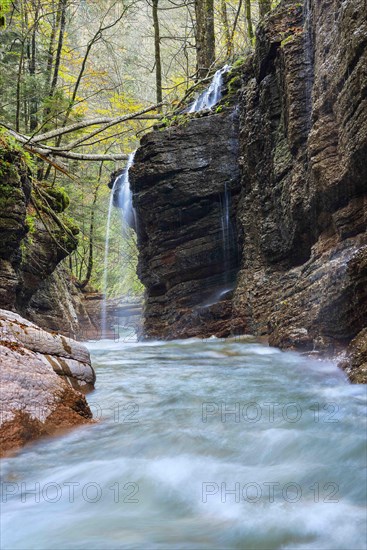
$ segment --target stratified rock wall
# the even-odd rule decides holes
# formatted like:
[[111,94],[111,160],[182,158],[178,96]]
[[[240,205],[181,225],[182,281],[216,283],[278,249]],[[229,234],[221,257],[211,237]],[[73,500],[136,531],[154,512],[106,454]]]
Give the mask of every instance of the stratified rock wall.
[[[367,309],[367,20],[366,0],[307,0],[302,4],[293,0],[284,0],[259,26],[255,54],[244,63],[242,91],[239,98],[239,128],[235,110],[190,119],[180,126],[152,133],[144,137],[131,172],[135,204],[139,221],[138,231],[140,255],[139,274],[147,289],[145,331],[147,336],[167,338],[248,332],[269,338],[270,343],[281,347],[321,351],[332,353],[345,346],[366,327]],[[222,253],[220,222],[220,197],[226,183],[232,193],[230,213],[233,228],[229,265]],[[224,293],[226,272],[229,289],[235,282],[234,295]]]
[[239,251],[235,221],[235,214],[239,188],[238,145],[238,117],[236,109],[228,108],[217,114],[193,119],[184,124],[148,134],[143,138],[130,173],[131,186],[134,193],[134,203],[138,216],[139,276],[147,290],[144,331],[149,337],[170,338],[217,334],[228,335],[231,315],[231,296],[239,263]]
[[298,3],[288,0],[283,2],[259,30],[258,43],[252,70],[247,75],[241,103],[241,145],[242,187],[238,219],[243,231],[243,260],[234,299],[235,311],[242,317],[245,330],[261,335],[269,335],[271,343],[278,346],[329,350],[348,342],[366,325],[367,311],[366,229],[367,213],[366,191],[367,185],[367,26],[365,2],[361,0],[306,2],[304,9]]
[[82,323],[84,331],[94,327],[83,307],[80,295],[68,276],[65,269],[60,266],[60,262],[76,248],[78,229],[72,224],[67,222],[57,223],[57,216],[68,206],[68,199],[63,190],[51,186],[44,182],[33,183],[27,159],[23,152],[0,135],[0,307],[15,311],[36,322],[46,329],[59,331],[71,336],[80,333]]

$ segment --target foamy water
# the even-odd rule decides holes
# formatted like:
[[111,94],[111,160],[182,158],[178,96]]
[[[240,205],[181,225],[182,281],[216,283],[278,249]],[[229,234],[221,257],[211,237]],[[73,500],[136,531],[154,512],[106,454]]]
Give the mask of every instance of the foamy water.
[[166,343],[106,342],[91,343],[90,348],[97,373],[97,390],[88,397],[94,414],[101,419],[99,425],[78,429],[65,436],[40,442],[25,449],[17,457],[2,460],[2,549],[213,549],[274,549],[357,550],[366,548],[365,484],[366,480],[365,417],[366,387],[349,385],[343,373],[332,364],[309,360],[296,354],[282,352],[253,343],[228,342],[212,339],[205,342],[194,340]]

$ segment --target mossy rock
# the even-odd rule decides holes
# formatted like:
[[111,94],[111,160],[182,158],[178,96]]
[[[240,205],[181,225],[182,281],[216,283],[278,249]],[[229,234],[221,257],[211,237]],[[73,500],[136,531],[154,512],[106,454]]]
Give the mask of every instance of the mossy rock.
[[47,182],[41,182],[41,188],[43,193],[48,204],[56,213],[60,213],[66,210],[70,203],[70,198],[63,187],[50,186]]

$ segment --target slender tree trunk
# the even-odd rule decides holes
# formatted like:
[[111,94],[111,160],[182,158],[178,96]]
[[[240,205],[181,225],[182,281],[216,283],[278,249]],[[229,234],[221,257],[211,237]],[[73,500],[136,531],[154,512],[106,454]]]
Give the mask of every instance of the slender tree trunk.
[[16,131],[19,132],[20,130],[20,122],[21,100],[21,90],[22,72],[23,68],[24,50],[24,43],[23,41],[19,61],[17,78],[16,93],[16,106],[15,125]]
[[254,34],[252,21],[251,4],[251,0],[245,0],[246,4],[245,5],[246,14],[247,32],[251,43],[255,35]]
[[38,2],[35,9],[34,18],[34,22],[28,52],[28,60],[29,74],[32,80],[32,84],[31,97],[29,101],[29,108],[30,130],[32,132],[37,128],[38,124],[38,118],[37,114],[38,108],[37,93],[35,84],[36,68],[36,37],[38,24],[39,6]]
[[91,214],[89,232],[89,251],[87,267],[86,275],[84,280],[80,283],[79,288],[83,289],[87,286],[90,281],[93,270],[94,260],[94,236],[95,218],[95,214],[96,206],[101,182],[103,163],[102,161],[99,170],[99,175],[97,184],[94,190],[93,199],[91,210]]
[[45,88],[49,92],[51,81],[52,69],[54,57],[54,51],[56,34],[59,23],[59,16],[60,12],[58,8],[57,17],[53,17],[53,21],[51,31],[48,49],[47,56],[47,62],[45,80],[46,85]]
[[195,0],[195,5],[196,25],[195,29],[196,35],[196,45],[197,67],[197,71],[198,79],[202,79],[206,76],[205,57],[205,33],[204,0]]
[[264,17],[270,10],[271,12],[271,0],[258,0],[259,6],[259,11],[260,17]]
[[153,0],[152,9],[153,14],[154,32],[155,56],[156,82],[156,97],[157,103],[162,103],[162,67],[161,63],[160,40],[160,33],[158,11],[158,0]]
[[214,63],[215,61],[215,37],[214,14],[214,0],[206,0],[206,61],[208,70]]
[[196,42],[197,64],[197,74],[199,79],[202,79],[206,77],[209,70],[215,59],[215,41],[214,18],[214,0],[195,0],[196,28]]
[[55,60],[55,62],[52,80],[49,95],[50,99],[53,96],[57,83],[60,65],[64,36],[66,21],[66,16],[67,0],[60,0],[59,6],[60,14],[60,24],[58,42]]
[[227,9],[226,0],[221,0],[220,5],[220,11],[222,26],[223,28],[224,38],[226,49],[226,54],[228,58],[231,57],[232,53],[232,47],[231,34],[229,28]]

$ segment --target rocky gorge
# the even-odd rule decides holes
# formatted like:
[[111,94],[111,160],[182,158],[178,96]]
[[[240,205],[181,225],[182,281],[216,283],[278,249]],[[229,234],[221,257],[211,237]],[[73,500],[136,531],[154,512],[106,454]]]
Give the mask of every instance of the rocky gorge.
[[193,115],[144,136],[130,172],[133,201],[138,221],[139,275],[146,288],[144,331],[148,338],[218,337],[247,333],[266,338],[273,346],[334,356],[353,342],[343,365],[352,380],[366,383],[367,369],[366,323],[367,319],[367,164],[367,34],[366,3],[362,0],[346,2],[308,0],[303,4],[289,0],[284,0],[259,26],[255,52],[244,60],[227,78],[227,93],[216,110]]
[[[108,326],[114,326],[116,318],[129,318],[146,339],[236,337],[250,334],[272,346],[338,359],[352,382],[367,383],[367,74],[366,1],[307,0],[303,3],[283,0],[259,25],[255,50],[237,61],[224,78],[222,101],[211,109],[190,114],[185,108],[143,137],[129,173],[134,208],[139,255],[138,274],[146,290],[142,330],[140,326],[141,302],[110,301],[107,313]],[[32,179],[29,155],[0,135],[0,202],[0,354],[4,389],[0,432],[5,452],[28,441],[74,425],[91,422],[91,414],[83,393],[94,388],[95,377],[87,350],[72,339],[99,338],[102,293],[93,293],[84,301],[61,262],[76,249],[78,229],[68,217],[60,218],[70,201],[62,189]]]

